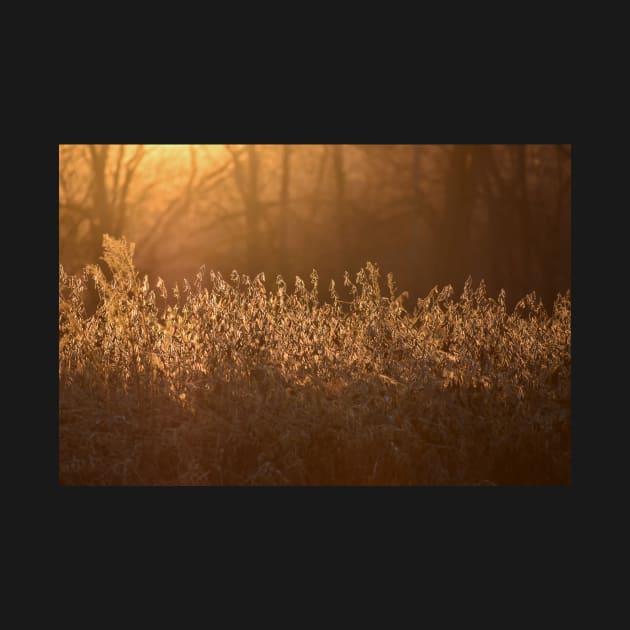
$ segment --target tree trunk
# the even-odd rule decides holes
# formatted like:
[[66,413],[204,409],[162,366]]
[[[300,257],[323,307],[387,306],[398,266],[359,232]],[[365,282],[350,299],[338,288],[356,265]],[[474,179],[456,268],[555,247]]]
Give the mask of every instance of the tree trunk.
[[414,214],[413,221],[414,227],[409,259],[409,267],[410,277],[416,277],[419,272],[421,265],[421,243],[422,239],[421,226],[422,219],[424,218],[424,201],[420,187],[421,171],[420,167],[421,147],[417,145],[413,147],[411,181],[413,193],[414,205]]
[[282,155],[282,170],[281,193],[280,211],[279,234],[279,267],[286,275],[289,262],[288,245],[289,198],[290,166],[291,150],[290,145],[284,145]]
[[96,260],[101,252],[102,238],[103,234],[111,234],[112,230],[111,212],[107,192],[106,171],[107,157],[109,149],[109,145],[89,145],[89,149],[91,158],[92,180],[92,210],[96,219],[92,224],[92,228],[90,236],[90,249],[92,253],[90,258]]
[[349,239],[347,220],[347,213],[345,191],[345,183],[344,160],[343,145],[333,145],[333,160],[335,191],[335,212],[337,220],[338,232],[338,267],[340,271],[347,270],[349,260],[351,259],[352,248]]
[[470,233],[473,201],[472,196],[473,185],[471,179],[473,155],[473,149],[468,146],[454,146],[451,153],[449,167],[449,174],[446,179],[446,213],[443,225],[442,241],[444,245],[444,250],[441,257],[442,263],[441,283],[453,283],[463,282],[470,271],[471,234]]
[[259,157],[256,149],[256,145],[249,145],[247,149],[248,161],[248,176],[246,206],[247,228],[248,263],[250,274],[254,275],[262,271],[262,248],[260,228],[261,210],[258,194]]
[[514,208],[518,215],[519,234],[518,241],[520,256],[519,260],[520,266],[519,273],[521,285],[521,293],[531,291],[537,283],[533,275],[532,263],[535,253],[532,249],[536,246],[532,238],[531,227],[532,229],[527,180],[526,145],[515,145],[513,149],[515,160],[516,173],[514,190],[515,196]]

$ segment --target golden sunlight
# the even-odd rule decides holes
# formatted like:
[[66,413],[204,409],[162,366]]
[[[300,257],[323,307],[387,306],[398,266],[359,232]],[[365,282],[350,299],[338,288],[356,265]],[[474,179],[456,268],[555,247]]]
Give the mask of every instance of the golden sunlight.
[[572,480],[571,261],[571,146],[556,144],[464,145],[81,144],[59,146],[58,431],[58,484],[70,486],[567,486]]
[[165,157],[176,160],[187,159],[191,148],[192,147],[199,150],[207,156],[216,156],[225,150],[225,145],[217,144],[148,144],[144,146],[152,152],[158,152],[161,158]]

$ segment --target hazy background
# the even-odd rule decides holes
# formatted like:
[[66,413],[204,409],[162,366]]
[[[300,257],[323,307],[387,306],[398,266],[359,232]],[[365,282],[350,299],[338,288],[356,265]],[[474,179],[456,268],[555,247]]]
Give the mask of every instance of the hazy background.
[[100,256],[103,232],[135,242],[137,267],[154,281],[159,274],[169,284],[193,276],[202,264],[228,276],[232,269],[252,275],[265,271],[268,289],[275,289],[276,274],[282,274],[291,288],[296,274],[306,280],[314,267],[320,274],[320,293],[324,298],[331,277],[341,286],[345,269],[353,276],[368,259],[379,264],[383,278],[391,270],[400,291],[409,290],[412,304],[436,285],[453,284],[457,296],[469,274],[475,285],[484,277],[491,295],[505,287],[509,304],[533,289],[550,305],[557,292],[570,288],[571,260],[571,145],[59,145],[59,257],[66,270],[73,273]]

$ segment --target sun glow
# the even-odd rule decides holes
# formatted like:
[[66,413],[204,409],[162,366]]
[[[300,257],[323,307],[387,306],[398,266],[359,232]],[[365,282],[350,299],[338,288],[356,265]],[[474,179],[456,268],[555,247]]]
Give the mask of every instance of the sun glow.
[[156,162],[168,162],[173,166],[179,168],[180,166],[189,165],[191,161],[191,154],[195,153],[195,158],[199,164],[204,162],[209,163],[213,163],[220,158],[225,149],[225,145],[215,144],[149,144],[144,147]]
[[193,167],[198,173],[208,168],[212,168],[214,164],[221,160],[225,151],[224,145],[192,144],[144,144],[145,157],[143,161],[142,170],[145,176],[156,179],[161,182],[160,188],[175,186],[180,186],[180,177],[184,181],[188,178]]

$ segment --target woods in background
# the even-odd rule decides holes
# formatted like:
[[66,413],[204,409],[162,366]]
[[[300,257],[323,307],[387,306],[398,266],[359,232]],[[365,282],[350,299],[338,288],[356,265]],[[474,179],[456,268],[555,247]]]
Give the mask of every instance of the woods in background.
[[227,275],[233,269],[253,275],[264,270],[271,289],[278,273],[291,284],[296,274],[306,278],[315,267],[325,287],[332,277],[339,283],[346,269],[353,275],[368,260],[378,263],[383,273],[392,271],[400,289],[423,296],[435,285],[452,284],[458,292],[469,274],[475,283],[484,278],[492,295],[505,287],[510,303],[534,289],[550,304],[557,293],[570,287],[571,233],[571,145],[544,145],[59,145],[59,260],[69,272],[99,259],[103,232],[136,242],[137,265],[146,273],[174,282],[193,275],[202,263]]

